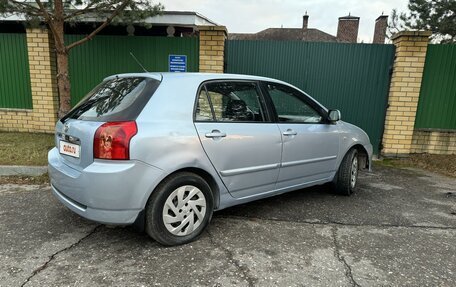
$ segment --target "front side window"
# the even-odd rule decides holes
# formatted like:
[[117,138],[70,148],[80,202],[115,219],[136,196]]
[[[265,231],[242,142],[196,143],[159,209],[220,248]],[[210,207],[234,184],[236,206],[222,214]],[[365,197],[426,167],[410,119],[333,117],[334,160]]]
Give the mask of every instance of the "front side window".
[[288,87],[282,85],[274,84],[267,84],[267,89],[275,107],[279,120],[279,122],[313,123],[321,123],[323,118],[316,110],[303,100],[301,95],[296,91]]
[[[209,120],[208,112],[212,112],[212,119],[221,122],[261,122],[265,121],[265,117],[263,109],[261,105],[260,94],[259,94],[256,83],[246,82],[212,82],[204,85],[201,89],[197,103],[196,114],[195,120],[200,121],[205,120]],[[212,109],[206,107],[206,100]]]

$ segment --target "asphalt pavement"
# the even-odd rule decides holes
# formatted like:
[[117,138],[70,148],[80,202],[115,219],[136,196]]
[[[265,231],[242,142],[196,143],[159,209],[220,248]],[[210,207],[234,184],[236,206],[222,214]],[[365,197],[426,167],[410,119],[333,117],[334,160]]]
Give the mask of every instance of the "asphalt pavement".
[[216,212],[208,229],[197,242],[177,247],[164,247],[131,228],[108,227],[87,221],[69,211],[53,198],[49,186],[11,185],[0,185],[0,286],[456,286],[456,179],[440,176],[424,171],[398,169],[379,166],[371,173],[361,172],[358,192],[350,197],[338,196],[332,193],[324,186],[306,189]]

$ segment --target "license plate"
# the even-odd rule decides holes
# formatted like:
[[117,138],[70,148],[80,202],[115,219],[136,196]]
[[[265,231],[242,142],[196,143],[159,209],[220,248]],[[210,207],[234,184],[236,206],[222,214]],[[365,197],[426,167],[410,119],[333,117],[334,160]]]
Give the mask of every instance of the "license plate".
[[81,157],[80,156],[80,146],[75,144],[70,143],[65,141],[60,140],[59,149],[60,153],[66,155],[77,158]]

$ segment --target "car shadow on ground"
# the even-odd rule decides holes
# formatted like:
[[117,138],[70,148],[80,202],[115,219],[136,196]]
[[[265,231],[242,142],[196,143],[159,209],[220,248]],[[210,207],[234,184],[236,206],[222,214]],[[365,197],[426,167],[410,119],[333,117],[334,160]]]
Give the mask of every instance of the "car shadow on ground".
[[[326,184],[302,189],[287,193],[216,211],[213,216],[213,220],[222,221],[227,218],[253,220],[257,219],[264,220],[290,222],[370,226],[395,226],[399,227],[420,226],[443,226],[456,227],[456,191],[451,188],[455,184],[453,179],[418,171],[385,167],[375,167],[374,172],[360,171],[357,191],[349,197],[335,193],[330,184]],[[124,232],[137,234],[134,228],[127,227]]]

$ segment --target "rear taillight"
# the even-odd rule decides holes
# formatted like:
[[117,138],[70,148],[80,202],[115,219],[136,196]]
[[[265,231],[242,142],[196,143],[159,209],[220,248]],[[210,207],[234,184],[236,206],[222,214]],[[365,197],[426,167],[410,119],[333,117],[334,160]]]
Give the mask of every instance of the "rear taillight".
[[100,126],[96,131],[94,139],[94,149],[93,147],[94,158],[102,159],[123,160],[128,160],[130,157],[129,150],[130,140],[137,132],[137,124],[133,121],[129,121],[127,122],[108,122]]

